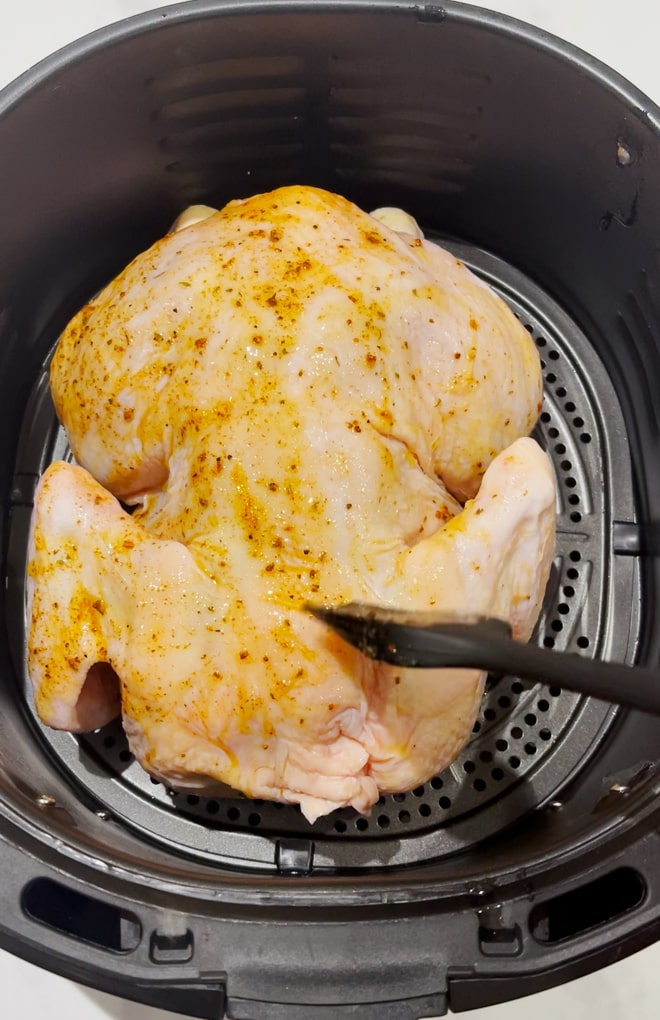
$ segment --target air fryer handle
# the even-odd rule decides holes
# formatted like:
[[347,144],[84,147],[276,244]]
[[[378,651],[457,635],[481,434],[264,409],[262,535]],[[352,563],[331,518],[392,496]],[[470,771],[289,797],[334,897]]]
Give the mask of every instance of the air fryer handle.
[[[190,897],[176,907],[174,897],[89,869],[76,866],[77,875],[65,874],[58,864],[39,859],[20,831],[8,824],[0,812],[0,947],[76,982],[150,1006],[208,1020],[347,1020],[410,1020],[447,1014],[446,962],[438,948],[438,918],[384,916],[379,924],[363,916],[359,908],[337,921],[328,918],[329,906],[315,908],[311,920],[273,914],[265,906],[247,915],[228,904]],[[66,912],[50,924],[36,918],[28,896],[32,888],[37,894],[46,882],[58,885],[63,895],[88,900],[87,919],[94,925],[96,908],[116,914],[118,926],[128,914],[135,919],[131,937],[117,949],[92,943],[81,935],[80,918]],[[185,933],[192,953],[178,953],[175,932]]]
[[444,992],[411,998],[379,1001],[374,1003],[346,1004],[301,1004],[260,1002],[233,998],[228,1001],[226,1016],[227,1020],[345,1020],[409,1020],[418,1020],[423,1017],[444,1016],[448,1011],[447,997]]
[[[0,817],[1,947],[66,977],[116,995],[209,1020],[349,1020],[412,1020],[475,1008],[542,990],[623,957],[660,936],[660,878],[657,867],[657,826],[650,817],[646,834],[619,848],[616,856],[584,853],[583,876],[571,869],[570,889],[621,868],[639,875],[639,903],[598,928],[586,926],[573,940],[542,943],[535,937],[529,920],[540,901],[564,892],[567,875],[554,873],[554,883],[525,877],[525,888],[490,890],[497,898],[492,920],[480,889],[467,890],[461,910],[448,910],[434,897],[422,897],[416,906],[378,901],[376,885],[373,900],[334,921],[331,903],[313,910],[313,919],[306,920],[290,911],[273,919],[266,907],[251,918],[234,914],[230,905],[190,898],[184,910],[172,909],[172,897],[144,903],[145,887],[138,890],[118,874],[109,889],[107,876],[82,867],[76,877],[64,874],[58,863],[38,859],[26,840]],[[140,921],[140,942],[130,953],[107,952],[35,922],[24,909],[24,890],[44,879],[62,883],[79,895],[91,896],[116,909],[136,912]],[[153,934],[165,921],[168,932],[178,925],[194,934],[195,954],[189,961],[167,963],[154,954]],[[497,930],[500,916],[505,926]]]

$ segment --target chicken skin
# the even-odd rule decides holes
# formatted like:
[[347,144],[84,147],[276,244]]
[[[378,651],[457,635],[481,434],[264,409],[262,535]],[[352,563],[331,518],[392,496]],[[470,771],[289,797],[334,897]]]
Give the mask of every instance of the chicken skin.
[[337,195],[306,187],[291,187],[195,213],[134,261],[68,324],[50,367],[53,397],[78,464],[51,464],[38,485],[30,540],[28,665],[39,715],[47,725],[78,731],[98,728],[121,711],[132,752],[148,771],[179,789],[208,789],[218,781],[252,796],[298,803],[310,820],[344,805],[366,812],[382,792],[402,791],[423,782],[451,762],[470,735],[485,679],[476,670],[406,670],[366,660],[305,611],[304,604],[364,601],[403,609],[471,611],[506,618],[521,641],[529,638],[539,611],[554,549],[555,483],[549,460],[529,435],[541,406],[541,376],[535,345],[503,302],[451,255],[422,237],[414,222],[392,209],[368,215]]

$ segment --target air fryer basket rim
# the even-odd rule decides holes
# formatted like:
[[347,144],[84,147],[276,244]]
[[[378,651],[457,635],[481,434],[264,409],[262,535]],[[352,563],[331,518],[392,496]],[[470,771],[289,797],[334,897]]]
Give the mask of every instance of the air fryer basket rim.
[[[123,995],[203,1016],[217,1016],[227,995],[231,1017],[340,1016],[346,1004],[333,984],[332,972],[354,975],[362,1016],[416,1017],[493,1002],[547,986],[607,962],[652,941],[660,930],[660,891],[653,867],[660,784],[649,754],[658,730],[634,713],[615,713],[607,729],[619,742],[636,741],[640,749],[639,767],[625,772],[607,749],[595,754],[595,765],[602,770],[602,790],[596,799],[577,788],[565,792],[584,808],[584,826],[562,826],[562,812],[549,805],[534,822],[538,830],[527,860],[507,864],[506,852],[494,851],[486,866],[453,858],[444,869],[429,864],[356,875],[314,871],[303,840],[280,840],[274,872],[217,870],[143,843],[130,834],[114,833],[112,852],[102,834],[120,828],[93,799],[72,788],[59,762],[52,760],[52,785],[38,795],[18,774],[3,782],[0,830],[5,867],[22,906],[10,899],[9,922],[0,922],[0,941],[15,952],[74,978],[112,991],[113,952],[123,953]],[[219,17],[386,17],[428,32],[448,28],[488,33],[496,43],[514,41],[565,69],[578,70],[588,89],[596,85],[627,110],[620,123],[624,139],[653,136],[657,146],[660,110],[618,74],[572,46],[507,17],[458,4],[400,4],[395,0],[194,2],[132,17],[64,48],[10,85],[0,96],[0,130],[77,65],[82,75],[88,60],[166,29],[179,29]],[[610,929],[603,917],[592,930],[551,938],[558,915],[549,910],[534,920],[529,910],[623,872],[640,880]],[[53,928],[52,919],[34,916],[30,890],[48,893],[44,881],[112,906],[129,935],[127,944],[98,941]],[[296,984],[296,955],[303,959],[310,937],[332,950],[315,992],[303,988],[301,1001],[281,1003],[283,973]],[[255,920],[276,923],[282,946],[269,946],[252,976],[244,963],[226,950],[220,969],[211,947],[234,942],[244,956],[255,939]],[[355,926],[356,908],[363,926],[370,925],[371,950],[392,961],[392,979],[382,988],[369,975],[369,954],[345,937]],[[653,590],[653,559],[640,557],[647,540],[634,515],[623,521],[620,539]],[[629,243],[635,216],[628,215],[624,193],[600,226],[607,244],[614,231],[622,246]],[[658,637],[647,630],[639,640],[633,632],[626,654],[657,661]],[[650,294],[643,287],[623,325],[633,333],[642,310],[642,333],[656,311],[646,312]],[[652,493],[639,498],[639,519],[652,521]],[[11,509],[16,516],[28,491],[20,480]],[[640,144],[629,147],[633,164],[650,157]],[[420,956],[413,962],[401,944],[403,931]],[[0,285],[0,328],[4,328],[2,307],[11,300]],[[474,972],[474,940],[479,945],[481,973]],[[556,279],[549,278],[548,289],[562,299]],[[84,949],[77,960],[74,937],[83,938]],[[530,275],[544,283],[541,261]],[[25,732],[38,740],[29,718],[24,720]],[[597,325],[587,331],[598,338],[603,332]],[[581,325],[593,325],[587,308]]]
[[245,14],[301,11],[332,12],[339,10],[374,13],[393,11],[414,13],[420,20],[441,21],[448,19],[476,25],[496,32],[503,31],[533,47],[547,50],[560,59],[578,63],[605,87],[617,93],[623,100],[642,112],[656,127],[660,127],[660,106],[623,75],[580,47],[518,18],[456,0],[445,0],[441,3],[394,0],[182,0],[175,4],[150,10],[123,18],[93,31],[63,46],[34,65],[0,90],[0,116],[46,80],[78,59],[128,37],[151,31],[161,23],[181,22],[231,13]]

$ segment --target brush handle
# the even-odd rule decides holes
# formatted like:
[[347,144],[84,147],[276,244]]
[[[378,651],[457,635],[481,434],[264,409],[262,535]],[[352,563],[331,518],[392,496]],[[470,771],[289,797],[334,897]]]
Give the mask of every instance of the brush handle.
[[378,657],[395,664],[424,668],[453,667],[479,668],[490,672],[509,673],[526,680],[543,682],[615,703],[627,705],[660,716],[660,670],[589,659],[573,653],[555,651],[515,641],[504,632],[501,621],[485,619],[477,623],[443,623],[425,627],[414,627],[406,624],[388,623],[380,629]]

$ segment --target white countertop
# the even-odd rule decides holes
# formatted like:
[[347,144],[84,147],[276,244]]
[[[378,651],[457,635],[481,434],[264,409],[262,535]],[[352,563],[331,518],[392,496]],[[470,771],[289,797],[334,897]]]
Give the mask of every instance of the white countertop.
[[[617,70],[660,103],[660,60],[657,53],[660,36],[660,9],[653,0],[511,0],[472,0],[473,5],[509,14],[544,28],[583,48]],[[563,986],[516,1002],[463,1014],[467,1020],[551,1020],[588,1020],[600,1016],[617,1020],[656,1020],[660,1013],[660,943],[608,968]],[[113,21],[166,4],[139,0],[21,0],[18,4],[4,5],[0,19],[0,88],[44,56],[70,41]],[[177,1015],[124,1001],[77,985],[39,969],[0,951],[0,984],[6,1004],[1,1015],[21,1020],[43,1017],[56,1020],[173,1020]]]

